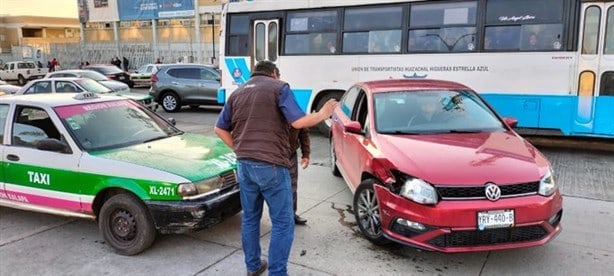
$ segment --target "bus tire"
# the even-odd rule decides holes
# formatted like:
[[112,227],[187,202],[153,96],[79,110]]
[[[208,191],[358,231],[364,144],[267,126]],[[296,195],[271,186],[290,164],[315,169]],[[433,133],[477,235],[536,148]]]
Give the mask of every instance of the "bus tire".
[[156,237],[157,233],[154,223],[146,207],[140,200],[129,194],[123,193],[112,196],[104,203],[99,214],[98,220],[99,228],[105,240],[113,249],[117,253],[123,255],[134,255],[140,253],[150,247],[153,243]]
[[[339,93],[327,93],[327,94],[320,98],[317,103],[316,107],[314,111],[319,111],[325,104],[328,100],[333,99],[339,100],[343,94]],[[317,127],[318,131],[326,137],[330,137],[330,126],[332,122],[330,118],[323,121],[317,125]]]

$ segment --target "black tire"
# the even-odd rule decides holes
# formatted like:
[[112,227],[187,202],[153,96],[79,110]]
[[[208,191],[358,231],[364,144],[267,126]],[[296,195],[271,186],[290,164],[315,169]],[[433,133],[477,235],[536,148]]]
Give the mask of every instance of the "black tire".
[[[333,99],[339,100],[341,98],[342,94],[342,93],[335,92],[331,92],[329,93],[328,93],[318,100],[315,111],[319,111],[324,105],[328,100]],[[326,137],[330,137],[330,124],[332,123],[331,119],[328,119],[318,124],[317,127],[318,131]]]
[[160,100],[160,104],[165,111],[170,113],[179,111],[181,107],[181,103],[179,98],[175,93],[171,92],[166,92],[161,96]]
[[374,186],[377,182],[372,179],[363,180],[354,193],[353,205],[356,222],[361,232],[368,240],[377,245],[385,245],[390,243],[391,241],[384,236],[382,230],[380,214],[379,203],[374,190]]
[[26,84],[27,82],[27,80],[22,76],[24,75],[19,74],[18,77],[18,84],[22,86]]
[[101,209],[98,219],[99,228],[105,240],[113,249],[117,253],[123,255],[134,255],[140,253],[150,247],[153,243],[156,237],[157,233],[153,220],[149,214],[147,209],[141,201],[129,194],[118,194],[113,196],[105,202]]
[[334,147],[333,138],[331,135],[330,142],[330,147],[329,145],[330,153],[331,171],[334,176],[341,176],[338,166],[336,164],[336,159],[337,161],[336,154]]

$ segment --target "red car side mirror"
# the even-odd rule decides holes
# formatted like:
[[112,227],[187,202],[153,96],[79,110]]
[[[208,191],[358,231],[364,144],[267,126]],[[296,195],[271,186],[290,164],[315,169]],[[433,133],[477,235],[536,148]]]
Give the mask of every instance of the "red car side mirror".
[[362,134],[362,127],[359,122],[355,121],[351,121],[343,125],[346,132]]
[[510,128],[515,128],[517,126],[518,120],[514,118],[508,117],[504,117],[503,120]]

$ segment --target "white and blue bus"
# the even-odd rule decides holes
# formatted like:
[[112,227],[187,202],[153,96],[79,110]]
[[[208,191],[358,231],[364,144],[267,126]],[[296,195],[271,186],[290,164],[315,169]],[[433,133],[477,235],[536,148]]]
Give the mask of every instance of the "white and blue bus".
[[[284,80],[290,84],[301,107],[308,112],[316,110],[329,98],[339,98],[354,82],[390,78],[426,78],[451,80],[465,84],[479,92],[500,115],[517,118],[521,133],[614,138],[614,1],[562,0],[455,0],[441,1],[293,0],[287,1],[254,0],[224,4],[222,18],[220,66],[222,73],[221,100],[248,79],[253,65],[262,59],[277,63]],[[324,124],[320,130],[328,132]]]

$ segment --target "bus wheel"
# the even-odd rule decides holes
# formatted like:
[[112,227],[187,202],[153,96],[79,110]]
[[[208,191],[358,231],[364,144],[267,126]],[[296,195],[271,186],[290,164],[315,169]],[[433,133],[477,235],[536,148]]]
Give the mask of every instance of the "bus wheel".
[[134,255],[139,253],[150,247],[155,239],[157,232],[152,219],[143,203],[132,195],[128,194],[116,194],[104,203],[99,214],[98,220],[99,228],[105,240],[118,254],[125,255]]
[[[339,100],[343,94],[339,93],[328,93],[318,100],[315,111],[319,111],[324,105],[328,100],[333,99]],[[330,137],[330,127],[332,123],[332,119],[328,118],[317,125],[318,131],[326,137]]]

